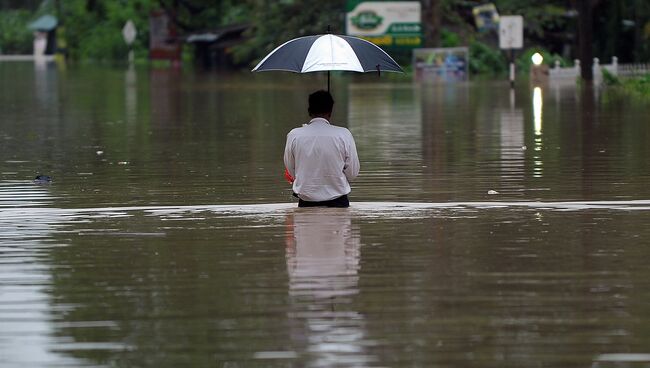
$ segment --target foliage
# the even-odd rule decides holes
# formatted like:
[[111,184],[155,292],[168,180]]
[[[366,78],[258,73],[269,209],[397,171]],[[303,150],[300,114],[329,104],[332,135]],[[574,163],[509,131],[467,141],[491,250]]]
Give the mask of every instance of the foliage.
[[507,63],[503,53],[499,50],[493,48],[486,44],[479,41],[474,41],[470,43],[469,52],[469,69],[471,74],[496,74],[505,72]]
[[533,5],[530,0],[496,0],[495,2],[501,15],[515,14],[524,16],[526,31],[529,35],[540,39],[544,39],[549,31],[565,29],[571,18],[567,16],[568,12],[566,5],[567,1],[555,0],[545,1],[538,5]]
[[624,86],[632,91],[645,96],[650,96],[650,73],[645,75],[637,78],[634,78],[624,82]]
[[607,85],[612,86],[617,85],[621,85],[621,82],[619,78],[611,73],[607,69],[603,68],[602,70],[603,82]]
[[441,47],[456,47],[461,46],[461,40],[459,35],[454,32],[448,30],[444,28],[441,31]]
[[121,31],[126,22],[130,19],[134,22],[138,35],[133,47],[136,52],[147,48],[148,40],[148,17],[151,6],[151,0],[113,1],[98,1],[70,0],[65,2],[63,21],[66,29],[69,56],[73,59],[114,60],[124,60],[128,53],[128,47],[122,37]]
[[646,74],[646,75],[639,77],[628,79],[623,80],[620,86],[625,92],[640,96],[650,97],[650,74]]
[[[139,33],[134,48],[136,55],[146,55],[148,44],[148,16],[153,9],[164,9],[182,34],[213,29],[228,25],[246,23],[252,26],[247,32],[247,42],[233,46],[230,50],[237,62],[243,65],[252,65],[282,42],[302,35],[324,33],[330,24],[333,33],[343,32],[345,0],[320,1],[312,0],[59,0],[44,0],[37,13],[28,13],[34,10],[38,0],[5,1],[0,14],[0,46],[3,52],[31,52],[31,35],[24,25],[44,13],[56,14],[65,25],[69,56],[77,60],[124,60],[128,51],[120,32],[126,21],[132,19]],[[621,62],[646,61],[650,56],[650,0],[593,1],[594,5],[594,31],[595,56],[605,60],[616,54]],[[561,54],[568,58],[576,58],[575,50],[570,47],[576,44],[576,13],[571,7],[576,3],[563,0],[533,1],[529,0],[494,0],[500,15],[519,14],[525,18],[525,40],[527,46],[536,45],[547,51],[543,55],[550,65],[557,59],[563,64],[568,64],[556,54]],[[478,0],[429,0],[438,5],[442,27],[440,31],[440,46],[452,47],[470,44],[470,68],[473,73],[503,73],[507,67],[505,55],[494,45],[494,33],[478,35],[470,9],[485,2]],[[526,70],[530,64],[528,50],[518,58],[519,70]],[[61,14],[57,12],[56,3],[60,6]],[[477,37],[484,37],[477,41],[470,41]]]
[[603,80],[604,84],[617,90],[627,94],[638,95],[646,97],[650,97],[650,73],[639,77],[622,79],[614,75],[606,69],[602,69]]
[[233,48],[236,61],[241,62],[248,62],[253,65],[274,48],[287,40],[305,35],[326,33],[329,25],[332,33],[339,33],[343,30],[339,28],[343,23],[341,9],[344,9],[345,0],[327,1],[308,0],[302,1],[277,1],[265,2],[250,0],[247,3],[250,8],[250,22],[253,26],[248,32],[249,41]]
[[241,23],[247,20],[249,7],[244,1],[230,0],[223,0],[219,1],[209,0],[151,0],[153,6],[162,7],[182,31],[188,32],[215,29],[219,27],[236,23]]
[[32,19],[31,13],[26,10],[9,10],[0,12],[0,53],[11,54],[30,54],[32,51],[32,32],[26,27]]

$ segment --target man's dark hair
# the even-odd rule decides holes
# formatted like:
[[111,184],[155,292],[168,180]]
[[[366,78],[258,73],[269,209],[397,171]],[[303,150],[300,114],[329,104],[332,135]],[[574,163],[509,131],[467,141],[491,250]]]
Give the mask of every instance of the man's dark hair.
[[333,109],[334,101],[331,95],[328,91],[323,90],[319,90],[309,95],[309,100],[308,98],[309,105],[308,110],[309,114],[313,116],[329,114],[331,113]]

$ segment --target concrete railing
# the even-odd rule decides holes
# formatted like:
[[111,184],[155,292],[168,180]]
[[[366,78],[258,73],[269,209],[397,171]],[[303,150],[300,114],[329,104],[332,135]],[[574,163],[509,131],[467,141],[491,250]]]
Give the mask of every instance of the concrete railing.
[[580,66],[580,60],[575,59],[574,62],[574,66],[570,67],[561,67],[560,62],[556,60],[554,68],[549,69],[549,79],[553,81],[566,80],[574,81],[581,75]]
[[[611,64],[600,64],[600,60],[598,58],[594,58],[592,68],[594,80],[598,81],[602,80],[603,69],[616,76],[620,76],[624,77],[629,76],[636,76],[650,73],[650,64],[618,64],[618,58],[613,56]],[[574,66],[568,67],[561,67],[559,61],[555,61],[555,66],[549,70],[549,79],[552,81],[574,81],[581,76],[580,64],[580,60],[574,60]]]
[[642,75],[650,73],[650,64],[622,64],[618,66],[617,75],[620,76],[635,76]]
[[8,55],[0,54],[0,62],[4,62],[25,61],[43,61],[50,62],[55,60],[54,55],[46,55],[36,56],[31,54],[23,55]]

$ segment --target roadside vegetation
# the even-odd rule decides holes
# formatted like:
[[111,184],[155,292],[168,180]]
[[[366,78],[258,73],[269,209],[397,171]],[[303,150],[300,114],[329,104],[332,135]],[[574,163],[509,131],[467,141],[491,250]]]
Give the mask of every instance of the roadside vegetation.
[[650,97],[650,74],[646,74],[642,76],[630,78],[621,78],[612,74],[605,69],[603,69],[603,80],[605,84],[611,88],[628,94],[646,97]]
[[0,54],[27,54],[32,52],[32,35],[26,26],[31,20],[32,16],[32,12],[21,9],[14,9],[16,10],[0,11]]
[[[329,24],[334,34],[344,32],[344,15],[346,0],[321,1],[315,0],[286,0],[268,1],[246,0],[47,0],[6,0],[0,3],[0,52],[7,54],[32,52],[32,36],[26,25],[44,14],[56,15],[65,27],[68,59],[73,62],[125,60],[129,50],[122,39],[121,30],[127,20],[133,20],[139,33],[133,48],[137,61],[146,62],[148,53],[148,37],[149,15],[152,10],[161,9],[167,13],[181,35],[210,30],[233,24],[247,24],[251,26],[245,33],[246,41],[232,46],[228,50],[232,63],[247,69],[276,46],[293,37],[324,32]],[[492,0],[501,15],[520,14],[525,18],[525,49],[516,51],[515,60],[519,71],[526,72],[530,65],[530,55],[540,51],[551,67],[557,59],[563,66],[569,65],[576,56],[576,15],[569,2],[562,0],[537,1],[531,0]],[[650,61],[650,2],[634,0],[594,1],[594,56],[606,61],[615,55],[621,62]],[[427,47],[445,47],[468,46],[470,51],[469,67],[472,74],[497,75],[506,73],[509,55],[498,48],[498,38],[495,29],[481,30],[476,28],[471,8],[485,1],[428,0],[423,6],[438,6],[436,24],[441,24],[434,39],[426,40]],[[410,64],[410,54],[396,52],[402,64]],[[192,59],[192,51],[184,52],[186,59]]]

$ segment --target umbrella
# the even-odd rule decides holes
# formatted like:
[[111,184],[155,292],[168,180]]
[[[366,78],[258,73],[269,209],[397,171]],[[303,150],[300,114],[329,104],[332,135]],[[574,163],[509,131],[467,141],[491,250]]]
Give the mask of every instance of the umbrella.
[[33,22],[28,25],[29,30],[35,30],[47,32],[52,30],[57,27],[58,23],[57,18],[51,15],[44,15],[39,18]]
[[384,51],[373,43],[356,37],[329,34],[300,37],[286,42],[278,47],[266,56],[252,71],[256,72],[269,71],[287,71],[301,73],[324,71],[328,71],[328,91],[330,87],[330,71],[336,70],[360,72],[403,72],[400,66]]

